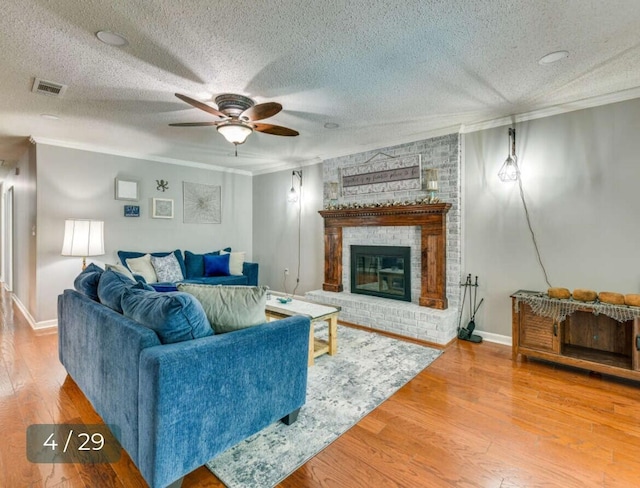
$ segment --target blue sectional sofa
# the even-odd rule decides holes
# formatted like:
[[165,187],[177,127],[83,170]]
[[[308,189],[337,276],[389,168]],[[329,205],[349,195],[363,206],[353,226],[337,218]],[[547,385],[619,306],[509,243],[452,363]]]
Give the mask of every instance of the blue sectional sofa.
[[[174,253],[181,270],[183,279],[178,282],[202,284],[240,285],[257,286],[259,267],[258,263],[244,262],[242,266],[242,275],[225,275],[207,276],[205,272],[204,260],[206,256],[216,256],[220,255],[220,251],[216,251],[202,254],[195,253],[185,249],[184,254],[179,249],[171,252],[154,252],[149,254],[155,257],[164,257]],[[117,253],[122,264],[131,271],[127,263],[127,259],[136,258],[140,258],[147,253],[141,252],[120,250]],[[159,291],[176,291],[175,286],[176,282],[160,282],[150,284]],[[221,251],[231,252],[231,248],[226,248]]]
[[[58,298],[59,358],[71,377],[83,392],[106,424],[117,426],[114,434],[152,488],[179,484],[182,477],[234,445],[276,421],[293,422],[306,398],[308,348],[310,326],[308,318],[299,316],[270,322],[222,334],[215,334],[190,316],[189,309],[199,309],[192,296],[181,292],[159,293],[114,271],[104,271],[91,264],[92,268],[76,279],[75,290],[67,289]],[[154,321],[152,329],[126,316],[127,308],[134,310],[138,300],[147,300],[154,308],[143,308],[141,317]],[[165,327],[167,320],[179,320],[178,333],[167,335]]]

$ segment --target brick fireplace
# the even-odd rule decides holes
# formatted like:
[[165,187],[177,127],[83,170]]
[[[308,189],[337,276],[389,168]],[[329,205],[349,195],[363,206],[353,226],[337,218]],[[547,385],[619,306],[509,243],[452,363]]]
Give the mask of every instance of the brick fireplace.
[[[461,251],[459,134],[450,134],[405,144],[331,159],[323,162],[324,208],[344,205],[358,207],[339,210],[323,210],[325,225],[325,274],[322,289],[308,292],[305,296],[312,301],[342,306],[339,320],[359,325],[440,344],[448,344],[456,335],[460,302]],[[429,204],[423,209],[410,209],[411,205],[381,206],[383,202],[394,201],[402,202],[421,199],[429,195],[426,188],[379,193],[343,194],[334,190],[346,168],[362,164],[382,154],[390,157],[421,154],[423,170],[433,168],[438,170],[438,197],[441,202],[440,206]],[[411,302],[350,293],[350,245],[405,246],[411,247]],[[365,225],[352,225],[361,217],[367,221]],[[392,214],[403,211],[408,212],[404,217]],[[325,212],[335,212],[327,220]]]
[[325,223],[324,245],[325,253],[325,265],[323,290],[327,291],[340,292],[344,290],[342,269],[343,263],[343,227],[380,226],[420,226],[421,239],[420,254],[420,293],[418,301],[419,305],[439,309],[446,309],[448,305],[446,293],[446,215],[452,204],[437,204],[384,207],[377,207],[337,210],[328,210],[320,211]]

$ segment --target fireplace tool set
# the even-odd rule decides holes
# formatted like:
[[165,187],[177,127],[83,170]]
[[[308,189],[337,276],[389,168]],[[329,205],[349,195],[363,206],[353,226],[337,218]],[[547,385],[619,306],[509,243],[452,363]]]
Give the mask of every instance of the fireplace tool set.
[[[478,276],[475,276],[475,281],[473,284],[472,281],[471,274],[469,274],[466,279],[465,283],[461,284],[460,286],[464,287],[463,297],[461,303],[461,308],[459,317],[458,332],[458,338],[464,340],[475,343],[479,343],[482,342],[482,337],[476,334],[472,334],[475,328],[475,314],[483,302],[484,298],[481,299],[479,303],[477,303],[478,280]],[[462,317],[468,288],[469,290],[469,309],[470,319],[466,327],[462,327]]]

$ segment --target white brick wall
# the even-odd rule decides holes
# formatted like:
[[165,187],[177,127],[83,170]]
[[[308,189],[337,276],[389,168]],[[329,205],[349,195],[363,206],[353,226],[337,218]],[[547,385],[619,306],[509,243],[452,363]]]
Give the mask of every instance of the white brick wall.
[[412,303],[344,292],[339,293],[315,290],[306,293],[305,298],[314,302],[341,307],[339,320],[379,330],[393,333],[438,344],[445,345],[456,337],[458,320],[457,309],[438,310],[420,306]]

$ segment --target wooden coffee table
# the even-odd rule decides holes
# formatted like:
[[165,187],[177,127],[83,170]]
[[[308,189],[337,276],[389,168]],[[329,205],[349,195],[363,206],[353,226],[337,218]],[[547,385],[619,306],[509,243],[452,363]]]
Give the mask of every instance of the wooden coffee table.
[[[309,356],[308,365],[312,367],[315,358],[323,354],[335,355],[337,352],[337,319],[341,308],[337,306],[322,305],[307,301],[298,299],[294,299],[287,303],[282,303],[277,300],[278,295],[273,295],[266,303],[266,314],[268,318],[280,319],[296,315],[303,315],[309,317],[311,324],[309,347]],[[314,335],[314,323],[329,321],[328,336],[328,341],[316,339]]]

